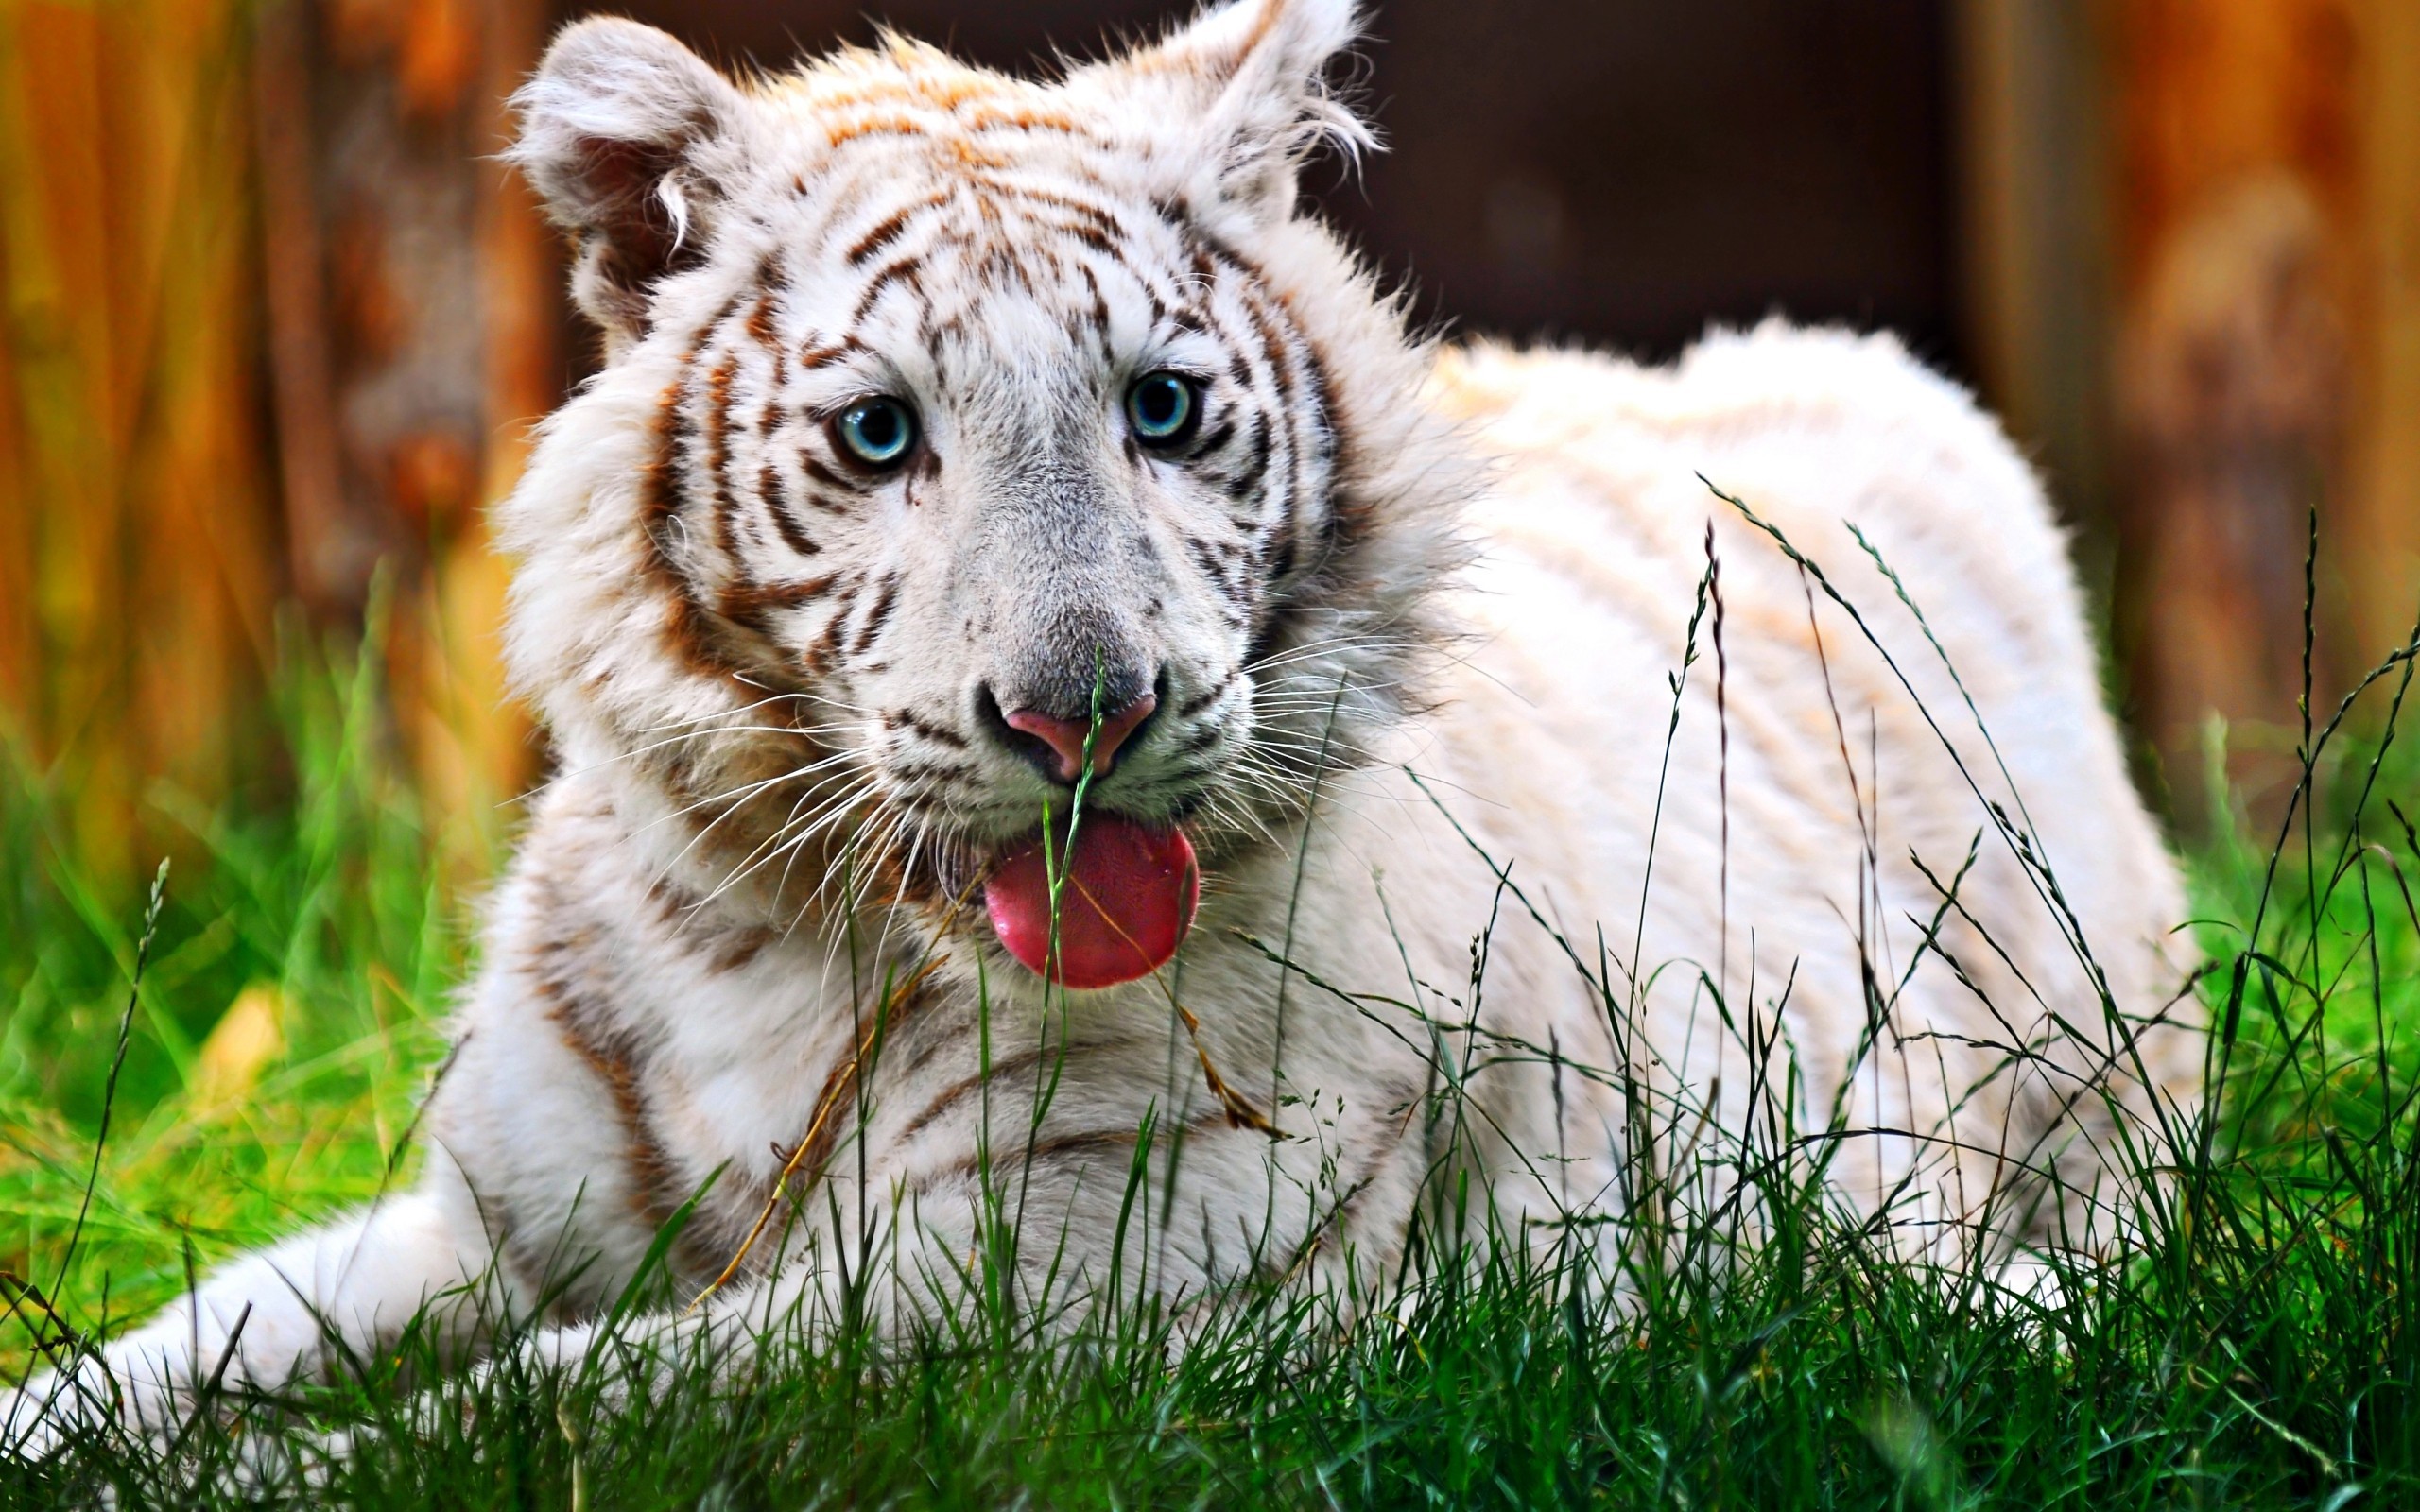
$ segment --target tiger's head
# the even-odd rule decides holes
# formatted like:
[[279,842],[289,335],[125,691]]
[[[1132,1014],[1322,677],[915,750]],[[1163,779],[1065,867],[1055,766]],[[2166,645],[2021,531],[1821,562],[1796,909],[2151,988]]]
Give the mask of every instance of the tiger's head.
[[1365,129],[1322,89],[1322,72],[1354,34],[1350,0],[1243,0],[1141,50],[1037,83],[968,67],[898,38],[770,79],[734,82],[658,30],[606,19],[567,27],[522,94],[514,158],[575,248],[574,298],[603,333],[604,369],[544,424],[527,473],[500,516],[503,543],[518,559],[508,645],[517,682],[547,716],[566,768],[610,770],[661,863],[708,890],[780,916],[837,895],[941,905],[995,876],[1083,786],[1086,819],[1204,867],[1286,833],[1325,771],[1360,760],[1406,706],[1463,473],[1416,396],[1427,361],[1369,274],[1297,202],[1297,170],[1321,144],[1367,145]]

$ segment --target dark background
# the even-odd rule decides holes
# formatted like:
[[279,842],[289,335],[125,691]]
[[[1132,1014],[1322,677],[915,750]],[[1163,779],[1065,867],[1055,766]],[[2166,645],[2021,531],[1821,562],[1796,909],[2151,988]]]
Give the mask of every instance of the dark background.
[[[1365,44],[1338,70],[1389,145],[1356,180],[1332,162],[1314,167],[1305,185],[1391,273],[1412,281],[1423,315],[1464,331],[1586,341],[1646,356],[1669,357],[1710,321],[1747,322],[1770,313],[1896,330],[1927,360],[1964,375],[1954,299],[1947,26],[1945,0],[1384,0],[1371,8]],[[779,68],[841,42],[871,42],[878,21],[992,66],[1028,70],[1055,50],[1098,58],[1110,38],[1155,34],[1195,8],[1149,0],[893,0],[872,8],[831,0],[653,0],[606,8],[666,27],[720,64]]]

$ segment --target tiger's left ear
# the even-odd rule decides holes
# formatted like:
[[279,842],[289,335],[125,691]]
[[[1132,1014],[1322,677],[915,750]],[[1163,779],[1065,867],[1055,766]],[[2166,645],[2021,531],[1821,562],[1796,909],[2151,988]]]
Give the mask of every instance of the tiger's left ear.
[[509,154],[544,202],[552,218],[575,237],[574,296],[613,342],[632,340],[645,328],[653,284],[700,258],[722,193],[707,162],[718,146],[727,160],[747,110],[739,91],[669,34],[628,20],[594,16],[563,27],[527,85],[514,96],[522,129]]
[[1263,220],[1282,220],[1293,213],[1298,167],[1317,147],[1331,143],[1354,157],[1377,146],[1372,130],[1331,94],[1323,78],[1329,65],[1359,34],[1355,0],[1238,0],[1204,14],[1160,43],[1082,72],[1108,89],[1123,112],[1138,112],[1154,159],[1179,171],[1182,192],[1197,215],[1225,208]]

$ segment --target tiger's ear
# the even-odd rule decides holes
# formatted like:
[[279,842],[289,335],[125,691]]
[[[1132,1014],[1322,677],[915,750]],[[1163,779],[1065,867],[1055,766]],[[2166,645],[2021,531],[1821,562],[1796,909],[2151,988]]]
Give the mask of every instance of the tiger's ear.
[[718,194],[701,152],[735,129],[746,103],[736,88],[674,38],[650,26],[620,19],[596,18],[565,26],[550,46],[532,79],[513,97],[522,129],[510,153],[555,219],[575,240],[575,301],[614,339],[632,339],[644,326],[648,285],[692,263],[701,254]]
[[1160,43],[1099,67],[1121,105],[1144,112],[1159,156],[1176,161],[1185,178],[1182,190],[1197,214],[1219,208],[1236,209],[1256,219],[1284,219],[1293,212],[1298,167],[1320,146],[1333,143],[1351,156],[1376,146],[1374,134],[1325,85],[1327,66],[1358,36],[1356,0],[1237,0],[1204,14]]

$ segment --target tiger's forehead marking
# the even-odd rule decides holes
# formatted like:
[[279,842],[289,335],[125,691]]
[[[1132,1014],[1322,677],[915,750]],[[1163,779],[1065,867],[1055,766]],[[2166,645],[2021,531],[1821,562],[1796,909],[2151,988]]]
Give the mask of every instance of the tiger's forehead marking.
[[963,65],[933,47],[892,36],[876,48],[846,48],[798,72],[759,85],[759,98],[786,108],[817,127],[827,148],[866,137],[921,138],[943,146],[972,163],[995,154],[980,138],[1001,131],[1075,136],[1084,134],[1084,122],[1071,110],[1062,89]]
[[829,228],[853,228],[852,260],[859,260],[900,229],[888,221],[924,206],[956,210],[997,230],[1022,233],[1050,215],[1106,246],[1123,235],[1123,222],[1149,204],[1134,188],[1132,144],[1087,92],[967,67],[924,44],[890,38],[879,49],[851,49],[756,87],[756,99],[779,124],[761,146],[787,160],[777,163],[798,201],[820,208]]
[[1108,256],[1173,255],[1166,208],[1140,192],[1120,192],[1116,180],[1089,170],[1090,149],[1060,140],[1018,141],[971,163],[950,141],[856,140],[824,155],[812,170],[795,175],[794,202],[819,218],[819,251],[862,267],[887,250],[920,238],[981,246],[1008,238],[1028,243],[1037,234],[1079,240]]
[[1028,154],[1007,167],[969,169],[921,146],[864,142],[827,158],[797,204],[804,219],[764,224],[773,243],[759,281],[807,296],[783,303],[816,328],[846,330],[881,348],[906,342],[954,367],[1007,346],[1038,354],[1037,341],[1104,361],[1158,336],[1174,337],[1216,329],[1222,323],[1206,308],[1220,272],[1165,205],[1139,192],[1124,198],[1096,180],[1063,171],[1064,145]]
[[[1088,134],[1059,90],[919,59],[907,68],[874,55],[815,69],[770,88],[788,129],[764,145],[790,160],[761,165],[778,172],[790,193],[754,216],[769,243],[763,282],[813,289],[811,319],[850,331],[881,329],[899,296],[909,297],[916,314],[902,335],[923,339],[952,326],[1040,314],[1094,345],[1115,329],[1114,344],[1130,345],[1155,326],[1202,327],[1192,308],[1209,279],[1169,208],[1131,177],[1102,170],[1115,144]],[[1011,314],[1011,301],[1029,302],[1035,310]]]

